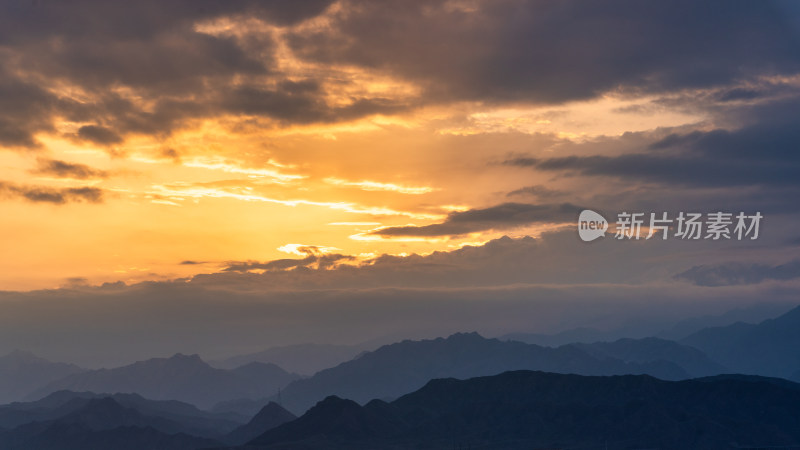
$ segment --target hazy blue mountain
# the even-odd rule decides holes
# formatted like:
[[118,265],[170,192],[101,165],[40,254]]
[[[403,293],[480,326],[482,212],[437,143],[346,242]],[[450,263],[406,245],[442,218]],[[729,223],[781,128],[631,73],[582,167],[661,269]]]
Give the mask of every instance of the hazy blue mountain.
[[765,320],[758,324],[738,323],[723,327],[706,328],[683,339],[681,343],[700,349],[713,359],[735,372],[777,377],[789,378],[800,372],[800,306],[776,318]]
[[244,444],[261,435],[267,431],[298,418],[275,402],[269,402],[246,424],[242,425],[225,436],[220,439],[229,444],[236,445]]
[[331,395],[336,395],[360,402],[364,402],[374,398],[393,398],[422,387],[429,379],[445,377],[468,378],[485,375],[492,375],[510,370],[524,369],[593,375],[601,375],[635,373],[647,373],[666,379],[680,379],[690,377],[682,368],[668,361],[660,361],[641,363],[628,363],[609,357],[598,358],[575,346],[566,346],[559,348],[544,347],[517,342],[483,338],[476,333],[461,334],[431,340],[407,341],[385,346],[335,367],[321,371],[309,378],[292,382],[282,391],[282,404],[293,413],[302,413],[321,399]]
[[610,332],[602,331],[590,328],[576,328],[552,334],[528,333],[521,332],[511,333],[498,337],[501,340],[511,340],[531,344],[550,347],[557,347],[574,343],[588,343],[620,339],[619,332],[614,331]]
[[109,449],[120,450],[185,450],[219,445],[218,441],[186,435],[181,432],[182,424],[163,418],[144,415],[132,408],[126,408],[111,398],[90,399],[81,407],[54,420],[31,423],[0,433],[0,448],[7,450],[105,450]]
[[312,375],[318,371],[338,365],[353,358],[364,351],[375,348],[368,345],[349,345],[313,344],[309,343],[285,346],[273,347],[263,351],[231,357],[220,361],[211,362],[213,366],[225,369],[230,369],[254,362],[270,363],[275,364],[291,372],[307,375]]
[[196,405],[206,409],[221,401],[239,398],[261,398],[271,395],[293,380],[299,379],[298,375],[289,373],[274,364],[253,363],[231,370],[216,369],[210,366],[195,355],[188,356],[179,354],[169,358],[156,358],[113,369],[99,369],[68,376],[47,385],[30,396],[36,398],[61,390],[121,393],[136,393],[150,399],[161,400],[178,400]]
[[722,314],[697,316],[681,320],[676,323],[665,326],[657,321],[649,322],[631,322],[611,330],[601,330],[585,327],[570,329],[556,333],[546,334],[540,333],[518,332],[506,334],[497,338],[503,340],[514,340],[531,344],[554,347],[575,343],[588,343],[612,341],[628,338],[638,339],[652,336],[667,340],[677,341],[704,328],[726,326],[739,322],[757,322],[776,317],[790,310],[791,306],[784,303],[761,303],[751,306],[729,310]]
[[671,327],[660,332],[655,336],[664,339],[680,341],[690,335],[706,328],[727,326],[738,322],[755,323],[782,315],[792,309],[792,306],[784,303],[761,303],[751,306],[729,310],[722,314],[716,315],[707,315],[689,318],[679,321]]
[[87,392],[58,391],[38,401],[0,405],[0,428],[13,428],[35,421],[42,422],[60,418],[84,408],[92,401],[108,398],[125,408],[131,408],[144,415],[166,419],[176,424],[177,430],[189,434],[206,437],[216,437],[224,435],[243,424],[246,419],[228,414],[215,414],[203,411],[189,404],[171,400],[158,401],[145,399],[137,394],[98,394]]
[[709,379],[672,382],[641,375],[594,377],[526,371],[516,371],[465,380],[439,379],[429,382],[421,389],[389,403],[377,400],[362,406],[350,400],[328,396],[301,417],[267,432],[252,441],[247,449],[389,449],[412,448],[439,449],[467,448],[518,449],[545,448],[607,448],[612,450],[643,448],[678,449],[718,449],[736,446],[800,445],[800,387],[783,387],[767,380]]
[[270,402],[269,398],[252,399],[238,399],[222,401],[214,405],[210,410],[212,413],[223,414],[231,414],[237,416],[250,418],[256,415],[264,406]]
[[50,362],[29,352],[15,351],[7,355],[0,357],[0,403],[6,403],[21,400],[33,391],[49,383],[69,375],[81,372],[85,370],[72,364]]
[[662,361],[668,361],[676,364],[686,371],[691,377],[699,377],[719,374],[729,372],[725,367],[712,360],[703,352],[693,347],[667,340],[652,338],[634,339],[625,338],[612,342],[598,342],[590,344],[572,344],[597,357],[609,357],[628,362],[642,363]]

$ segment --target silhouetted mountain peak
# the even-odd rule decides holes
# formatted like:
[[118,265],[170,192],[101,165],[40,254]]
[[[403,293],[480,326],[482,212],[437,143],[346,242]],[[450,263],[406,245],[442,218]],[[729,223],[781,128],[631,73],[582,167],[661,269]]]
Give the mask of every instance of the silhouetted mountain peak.
[[209,365],[196,354],[189,355],[178,353],[168,358],[154,358],[115,368],[94,370],[65,377],[48,384],[31,394],[28,398],[38,398],[58,390],[64,390],[118,393],[137,393],[148,399],[159,400],[179,400],[206,409],[221,401],[243,398],[264,398],[275,393],[291,381],[299,379],[298,375],[288,373],[279,367],[271,364],[257,363],[235,370],[218,369]]
[[65,363],[51,362],[28,351],[20,350],[14,350],[8,354],[0,357],[0,404],[22,400],[26,394],[46,384],[62,378],[66,376],[84,371],[80,367]]
[[348,435],[362,435],[369,431],[370,427],[366,416],[365,410],[356,402],[348,399],[343,399],[335,395],[331,395],[319,402],[309,410],[306,416],[308,420],[320,424],[327,424],[329,431],[339,434]]
[[37,356],[31,352],[23,350],[15,349],[8,354],[1,358],[4,359],[25,362],[31,362],[35,361],[38,362],[42,362],[47,361],[42,358]]
[[476,332],[460,332],[451,335],[444,340],[451,342],[464,343],[478,342],[488,340]]
[[185,371],[208,370],[215,370],[200,358],[198,354],[186,355],[181,353],[177,353],[172,356],[165,358],[152,358],[136,362],[130,365],[112,369],[100,369],[100,371],[115,372],[129,368],[146,369],[154,369],[158,367],[173,371]]
[[318,430],[322,435],[348,440],[369,438],[386,435],[396,428],[394,422],[382,414],[375,414],[371,411],[350,400],[331,395],[320,401],[299,419],[285,424],[267,432],[252,441],[253,444],[268,444],[286,439],[295,439],[298,435],[302,436],[305,430]]
[[798,306],[785,313],[784,314],[773,319],[768,319],[762,323],[784,324],[792,326],[797,326],[800,322],[800,306]]
[[246,424],[241,426],[234,430],[225,437],[225,441],[234,444],[243,444],[250,441],[266,432],[286,423],[296,419],[296,416],[275,402],[269,402]]
[[266,433],[251,443],[269,448],[422,448],[439,449],[462,448],[503,448],[507,449],[600,447],[605,442],[625,443],[625,448],[727,448],[731,442],[774,442],[778,445],[794,445],[800,436],[796,423],[800,394],[796,385],[755,378],[742,381],[725,377],[671,382],[644,375],[601,377],[556,374],[536,371],[512,371],[498,375],[460,380],[451,378],[431,380],[422,388],[390,403],[372,401],[363,407],[335,396],[329,396],[298,419]]
[[192,364],[207,365],[201,358],[198,354],[194,354],[188,355],[180,353],[177,353],[166,359],[173,363]]
[[233,372],[243,375],[258,376],[262,376],[266,374],[279,375],[291,375],[286,371],[277,365],[272,363],[256,362],[252,362],[233,369]]
[[696,347],[734,371],[747,374],[754,374],[789,378],[800,369],[800,357],[796,351],[800,343],[800,307],[796,307],[780,316],[765,320],[757,324],[748,324],[740,322],[728,326],[705,328],[685,338],[680,342]]
[[292,414],[276,402],[271,401],[266,405],[264,406],[254,418],[267,417],[273,417],[278,414],[283,415],[288,414],[293,416]]

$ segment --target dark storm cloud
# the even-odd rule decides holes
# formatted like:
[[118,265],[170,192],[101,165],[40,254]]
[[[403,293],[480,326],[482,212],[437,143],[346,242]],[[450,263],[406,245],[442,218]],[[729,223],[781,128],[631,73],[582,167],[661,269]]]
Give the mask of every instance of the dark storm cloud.
[[129,40],[147,38],[167,30],[191,26],[195,22],[224,16],[241,14],[261,18],[282,25],[289,25],[319,14],[330,4],[330,0],[305,0],[301,2],[289,2],[278,0],[240,0],[236,1],[216,0],[175,0],[168,2],[156,0],[145,0],[134,2],[119,0],[76,0],[68,2],[48,1],[9,0],[4,2],[4,13],[0,18],[0,42],[7,44],[16,44],[55,35],[68,36],[72,38],[88,38],[102,36]]
[[103,199],[103,190],[95,187],[59,188],[54,188],[42,186],[20,185],[0,181],[0,195],[15,198],[21,198],[31,202],[39,203],[64,204],[70,202],[77,202],[100,203]]
[[617,156],[573,156],[545,159],[532,164],[530,159],[513,159],[505,161],[507,165],[528,167],[533,166],[540,170],[549,171],[575,172],[584,175],[608,176],[629,180],[666,184],[697,186],[738,186],[766,184],[771,185],[796,185],[800,180],[800,167],[796,164],[789,165],[752,161],[732,161],[701,156],[697,157],[692,156],[674,157],[646,154],[628,154]]
[[0,67],[0,145],[15,147],[36,147],[37,145],[33,137],[34,133],[42,131],[52,131],[51,114],[57,108],[66,106],[63,102],[42,88],[33,83],[22,80]]
[[[213,35],[197,32],[197,23],[226,17],[260,19],[268,23],[287,26],[320,14],[331,2],[326,0],[298,2],[266,1],[217,1],[133,2],[86,0],[67,3],[12,1],[0,3],[0,43],[3,47],[6,66],[0,76],[0,95],[4,108],[0,115],[0,146],[37,147],[34,136],[37,132],[54,130],[52,124],[56,117],[86,124],[72,137],[104,146],[120,143],[128,133],[166,136],[189,119],[209,117],[224,112],[235,114],[254,114],[288,123],[332,122],[374,113],[396,111],[398,106],[379,98],[357,100],[350,106],[332,110],[320,100],[324,92],[302,89],[303,82],[315,86],[319,81],[288,81],[283,74],[276,72],[273,56],[275,45],[270,34],[257,32],[242,39],[226,34]],[[79,101],[65,97],[63,93],[38,87],[56,83],[78,87],[90,97]]]
[[346,106],[334,107],[327,105],[323,98],[325,94],[317,82],[310,80],[299,82],[283,80],[275,90],[252,86],[242,86],[232,89],[222,96],[220,102],[220,109],[236,114],[257,115],[269,117],[285,123],[327,123],[347,120],[374,114],[392,114],[406,109],[411,105],[382,98],[360,99]]
[[732,111],[730,116],[744,122],[740,128],[671,134],[650,143],[642,152],[608,156],[601,155],[579,156],[575,155],[550,158],[521,156],[504,160],[505,165],[553,172],[576,173],[581,175],[602,176],[647,183],[696,187],[761,186],[780,188],[800,188],[800,100],[795,99]]
[[770,280],[785,281],[800,278],[800,260],[795,260],[784,264],[778,265],[756,264],[728,263],[713,265],[701,265],[692,267],[688,270],[675,275],[675,279],[689,282],[699,286],[722,286],[755,284]]
[[579,213],[582,208],[568,203],[539,205],[516,203],[505,203],[487,208],[453,212],[449,214],[446,220],[441,223],[423,226],[409,226],[389,227],[374,231],[372,235],[391,236],[451,236],[489,230],[501,230],[539,223],[564,223],[576,220]]
[[[373,114],[394,114],[422,104],[476,99],[488,102],[557,102],[590,97],[619,88],[660,92],[672,89],[731,85],[763,75],[791,74],[800,70],[800,54],[792,6],[767,2],[720,3],[620,1],[601,3],[507,0],[475,2],[426,1],[344,2],[339,13],[334,13],[329,27],[290,29],[290,46],[300,57],[319,62],[375,69],[419,85],[425,94],[418,99],[393,100],[377,97],[353,98],[350,105],[334,107],[325,103],[324,70],[299,81],[280,72],[273,58],[276,46],[270,33],[250,32],[241,38],[227,34],[211,35],[198,32],[197,24],[220,18],[254,18],[286,27],[323,13],[330,4],[328,0],[298,2],[197,0],[132,2],[89,0],[66,2],[12,0],[0,3],[0,42],[8,68],[0,75],[0,95],[6,107],[0,115],[0,145],[36,147],[35,133],[52,130],[55,117],[87,124],[76,136],[99,145],[114,145],[130,134],[167,135],[190,119],[210,117],[222,113],[262,116],[282,124],[344,121]],[[75,101],[22,80],[77,86],[92,98],[88,101]],[[719,102],[754,98],[758,91],[730,88]],[[129,88],[134,97],[120,95]]]
[[37,168],[33,173],[52,176],[62,178],[86,179],[95,178],[107,178],[108,172],[101,170],[82,164],[50,159],[39,159]]
[[104,127],[92,125],[87,125],[79,128],[77,136],[81,139],[93,142],[97,144],[106,145],[120,143],[122,140],[121,136],[112,130]]
[[387,71],[420,82],[433,98],[462,100],[556,102],[587,98],[620,87],[654,91],[723,85],[765,74],[794,73],[800,68],[800,43],[794,22],[797,7],[774,2],[694,2],[689,0],[670,2],[644,2],[625,0],[608,2],[503,0],[459,3],[446,1],[415,1],[399,0],[380,2],[345,0],[343,10],[329,28],[295,33],[291,41],[295,51],[308,58],[325,62],[354,64]]

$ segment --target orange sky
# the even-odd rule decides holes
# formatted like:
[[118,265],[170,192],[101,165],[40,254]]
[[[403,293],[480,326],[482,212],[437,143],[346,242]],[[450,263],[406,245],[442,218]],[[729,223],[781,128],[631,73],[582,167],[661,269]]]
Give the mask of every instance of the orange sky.
[[[2,75],[41,90],[55,108],[29,111],[31,117],[0,146],[0,175],[2,200],[0,286],[8,290],[51,288],[70,284],[169,279],[219,271],[231,262],[270,260],[304,255],[295,248],[314,245],[321,252],[356,256],[342,263],[356,264],[382,254],[426,254],[505,236],[537,235],[556,224],[487,227],[473,233],[432,237],[380,237],[373,232],[384,227],[441,223],[451,214],[515,201],[529,203],[593,201],[595,179],[512,167],[501,163],[512,157],[611,156],[643,151],[651,141],[675,132],[705,131],[738,124],[708,104],[730,87],[772,86],[797,87],[797,76],[768,74],[713,85],[647,89],[659,77],[655,67],[624,80],[601,80],[606,63],[582,52],[584,48],[514,47],[500,39],[506,30],[494,15],[513,13],[485,2],[451,1],[421,9],[418,30],[405,30],[408,41],[388,52],[369,48],[348,52],[347,45],[372,45],[370,37],[347,41],[346,28],[374,33],[358,20],[361,13],[389,20],[402,17],[339,0],[298,18],[264,13],[189,11],[184,15],[150,17],[145,9],[118,13],[143,27],[115,37],[116,11],[104,11],[111,29],[86,19],[109,37],[102,45],[90,32],[50,27],[0,46],[7,65]],[[491,70],[488,62],[503,63],[505,52],[538,82]],[[474,76],[501,80],[481,94],[459,91]],[[575,60],[590,64],[598,74],[590,76],[571,66]],[[527,66],[524,58],[542,58],[550,64]],[[632,50],[610,40],[608,52]],[[437,46],[429,46],[425,32],[443,39]],[[465,50],[452,44],[462,39],[473,45]],[[618,180],[605,182],[611,190],[624,185]],[[391,35],[374,45],[395,45]],[[562,83],[575,90],[556,93]],[[325,53],[343,49],[338,59]],[[452,55],[452,66],[438,60]],[[40,10],[45,25],[50,10]],[[756,104],[746,98],[735,105]],[[484,37],[485,28],[497,34]]]
[[[421,110],[397,117],[375,116],[329,126],[263,127],[247,125],[249,118],[222,117],[191,124],[165,139],[133,135],[111,149],[64,138],[53,132],[37,135],[44,148],[33,152],[7,151],[0,153],[0,177],[16,184],[61,188],[93,186],[104,190],[103,202],[34,203],[8,198],[3,204],[6,219],[0,225],[0,234],[15,237],[4,245],[0,281],[5,289],[47,288],[67,284],[69,278],[84,278],[90,283],[171,278],[217,270],[228,261],[266,260],[295,256],[280,250],[284,245],[297,244],[331,247],[336,252],[368,258],[380,254],[426,253],[456,248],[466,243],[483,242],[504,234],[525,235],[538,230],[490,231],[449,238],[379,238],[362,236],[365,232],[384,226],[436,223],[450,212],[489,205],[503,201],[506,192],[528,185],[543,184],[558,189],[558,182],[490,164],[518,150],[535,148],[542,143],[536,132],[556,133],[555,142],[542,151],[558,152],[559,141],[572,142],[620,133],[620,124],[629,119],[628,131],[697,121],[697,117],[671,112],[645,119],[608,112],[624,100],[607,99],[565,106],[559,120],[537,121],[537,110],[503,110],[468,104],[471,120],[464,120],[462,109]],[[103,174],[82,179],[62,178],[37,171],[49,159],[92,167]],[[164,149],[174,149],[180,157],[164,156]],[[64,130],[78,125],[62,122],[56,126]],[[186,260],[204,263],[195,265],[179,264]]]

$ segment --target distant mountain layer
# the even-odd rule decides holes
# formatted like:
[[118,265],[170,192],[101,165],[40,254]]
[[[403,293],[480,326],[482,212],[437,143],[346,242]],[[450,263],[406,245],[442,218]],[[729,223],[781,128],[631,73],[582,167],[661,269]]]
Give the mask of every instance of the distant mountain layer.
[[[466,378],[497,374],[505,371],[522,369],[591,375],[636,374],[650,374],[663,379],[682,379],[690,377],[689,373],[674,362],[662,359],[627,362],[609,355],[611,350],[597,356],[598,350],[589,350],[574,346],[551,348],[511,341],[506,342],[495,339],[486,339],[475,333],[453,335],[446,339],[407,341],[385,346],[335,367],[321,371],[309,378],[292,382],[282,392],[283,405],[296,414],[302,413],[321,399],[333,394],[360,402],[378,398],[394,398],[420,388],[431,379],[445,377]],[[700,353],[690,348],[692,353]]]
[[219,441],[191,436],[180,432],[181,424],[165,418],[144,415],[136,409],[124,407],[111,398],[90,399],[81,407],[56,419],[42,422],[34,422],[0,433],[0,448],[7,450],[136,450],[192,450],[205,447],[220,446]]
[[590,377],[515,370],[499,375],[466,380],[440,379],[429,382],[421,389],[389,403],[375,400],[362,407],[350,400],[329,396],[298,419],[266,432],[249,443],[248,449],[462,449],[600,448],[617,449],[651,448],[668,449],[718,449],[740,447],[800,446],[800,386],[782,386],[770,380],[724,378],[668,382],[645,376]]
[[148,398],[158,400],[178,400],[196,405],[206,409],[221,401],[239,398],[262,398],[273,394],[293,380],[300,379],[299,375],[289,373],[274,364],[253,363],[231,370],[216,369],[210,366],[195,355],[189,356],[178,354],[170,358],[156,358],[113,369],[99,369],[71,375],[51,383],[40,389],[30,396],[33,400],[59,390],[121,393],[136,393]]
[[72,374],[83,372],[85,370],[72,364],[60,363],[55,363],[38,357],[28,352],[16,351],[0,358],[0,404],[21,400],[28,394],[44,385]]
[[683,339],[681,343],[692,346],[703,351],[710,357],[735,372],[777,377],[800,379],[800,318],[800,306],[774,319],[769,319],[757,324],[738,323],[723,327],[706,328]]
[[220,361],[211,363],[216,367],[230,369],[253,362],[271,363],[279,366],[288,371],[306,375],[312,375],[320,370],[332,367],[349,360],[366,350],[374,347],[347,345],[319,344],[298,344],[286,346],[275,347],[259,352],[236,356]]
[[652,337],[640,339],[622,339],[612,342],[598,342],[590,344],[572,344],[592,355],[600,358],[609,357],[628,362],[641,363],[660,361],[668,361],[676,364],[686,371],[691,377],[697,377],[713,375],[728,372],[727,368],[714,361],[701,351],[693,347],[662,339]]
[[167,432],[182,432],[204,437],[217,437],[229,433],[244,423],[248,419],[226,414],[215,414],[199,410],[192,405],[172,400],[159,401],[146,399],[136,394],[98,394],[87,392],[58,391],[38,401],[0,405],[0,428],[12,429],[33,422],[46,422],[66,416],[84,408],[93,401],[108,398],[125,408],[131,408],[145,415],[165,419],[173,425],[160,430]]

